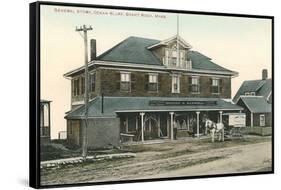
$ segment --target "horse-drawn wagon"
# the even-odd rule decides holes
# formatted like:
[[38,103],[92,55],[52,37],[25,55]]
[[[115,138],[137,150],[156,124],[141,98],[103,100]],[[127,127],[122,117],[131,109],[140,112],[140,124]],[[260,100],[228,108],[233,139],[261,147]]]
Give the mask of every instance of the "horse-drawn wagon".
[[246,124],[246,114],[244,113],[224,113],[222,116],[222,118],[224,126],[225,137],[228,138],[239,138],[243,137],[243,129],[245,128]]

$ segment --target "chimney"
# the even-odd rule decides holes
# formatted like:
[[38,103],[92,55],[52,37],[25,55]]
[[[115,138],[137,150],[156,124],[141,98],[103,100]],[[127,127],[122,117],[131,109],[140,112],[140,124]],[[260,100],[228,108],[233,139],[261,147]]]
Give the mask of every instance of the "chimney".
[[90,61],[92,61],[96,59],[96,40],[95,39],[91,39],[90,42]]
[[268,76],[268,72],[267,69],[263,69],[262,72],[262,80],[266,80]]

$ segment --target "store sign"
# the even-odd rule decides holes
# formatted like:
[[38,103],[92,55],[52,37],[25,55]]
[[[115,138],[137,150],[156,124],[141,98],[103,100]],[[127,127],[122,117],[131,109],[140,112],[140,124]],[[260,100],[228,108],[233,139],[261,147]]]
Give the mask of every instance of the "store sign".
[[245,127],[246,125],[246,115],[244,114],[232,114],[230,115],[229,116],[229,124],[230,126],[239,127]]
[[155,100],[151,100],[150,102],[149,100],[149,105],[152,106],[190,106],[188,105],[193,106],[191,105],[196,106],[209,106],[216,105],[217,103],[217,101],[167,101]]

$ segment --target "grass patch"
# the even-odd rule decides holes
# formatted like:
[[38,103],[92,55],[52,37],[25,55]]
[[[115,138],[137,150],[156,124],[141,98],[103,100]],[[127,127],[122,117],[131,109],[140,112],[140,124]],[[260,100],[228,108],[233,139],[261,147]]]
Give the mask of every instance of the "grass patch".
[[168,151],[174,149],[171,147],[163,147],[152,145],[131,145],[127,146],[128,145],[121,147],[121,150],[134,153],[147,152],[159,152]]
[[51,144],[49,145],[45,145],[41,146],[40,151],[40,155],[41,161],[43,161],[59,159],[72,157],[76,157],[79,156],[79,153],[76,151],[69,150],[65,148],[63,148],[57,147]]
[[187,167],[193,166],[195,165],[202,164],[225,158],[224,156],[214,156],[216,157],[211,157],[203,159],[196,160],[192,160],[188,162],[181,163],[170,165],[166,167],[165,168],[165,169],[171,171],[169,170],[174,170],[181,169]]
[[213,144],[210,139],[203,139],[199,141],[193,142],[196,145],[207,145],[211,148],[215,148],[213,149],[219,148],[230,147],[238,145],[242,145],[253,144],[258,143],[271,141],[271,137],[243,137],[245,138],[233,139],[225,139],[225,141],[223,142],[215,141]]

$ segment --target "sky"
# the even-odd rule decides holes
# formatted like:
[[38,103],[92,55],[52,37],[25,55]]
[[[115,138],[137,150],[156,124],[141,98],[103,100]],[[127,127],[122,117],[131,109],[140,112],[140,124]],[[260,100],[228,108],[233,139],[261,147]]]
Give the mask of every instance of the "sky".
[[[97,39],[97,56],[123,40],[130,36],[136,36],[160,40],[164,40],[174,36],[177,32],[177,14],[173,13],[153,12],[146,12],[125,10],[101,9],[57,6],[41,5],[40,25],[41,35],[41,45],[40,49],[41,59],[41,99],[51,100],[51,139],[58,138],[58,131],[66,131],[66,127],[65,112],[69,111],[71,106],[71,82],[62,76],[67,72],[84,65],[84,44],[83,39],[79,33],[74,29],[83,25],[92,26],[93,30],[88,32],[88,39]],[[232,98],[244,80],[250,80],[261,79],[261,73],[262,69],[268,69],[269,77],[271,77],[271,20],[265,19],[218,16],[199,15],[188,14],[179,14],[179,35],[192,46],[192,50],[195,50],[211,58],[216,63],[228,69],[239,72],[239,76],[232,79]]]

